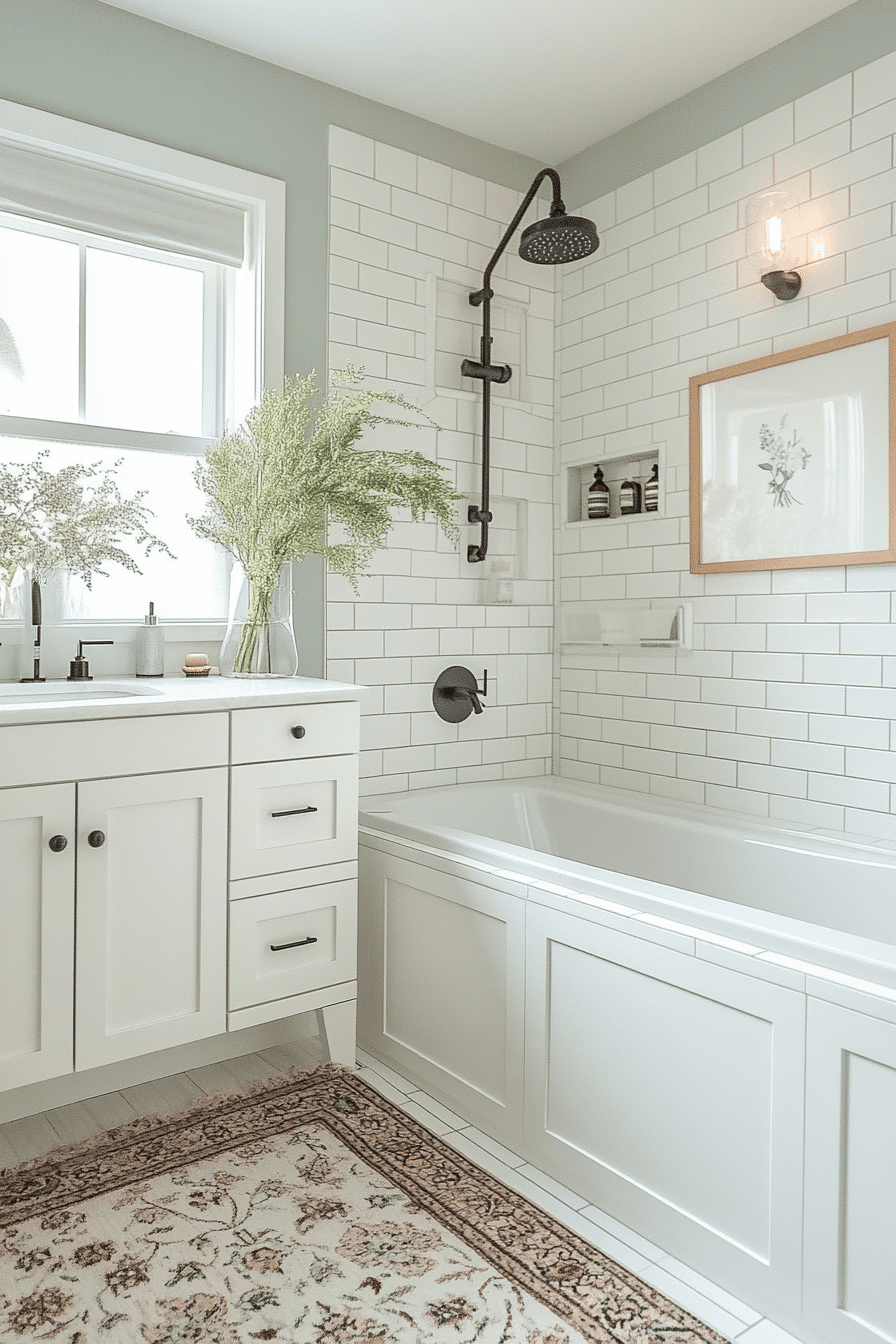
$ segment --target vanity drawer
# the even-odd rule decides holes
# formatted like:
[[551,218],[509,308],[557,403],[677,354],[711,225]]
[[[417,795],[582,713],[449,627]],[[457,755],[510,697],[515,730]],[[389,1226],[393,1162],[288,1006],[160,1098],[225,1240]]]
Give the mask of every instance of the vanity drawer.
[[233,711],[232,718],[231,758],[233,764],[268,761],[301,759],[320,756],[356,753],[359,749],[359,706],[357,702],[341,702],[267,707]]
[[294,762],[281,762],[238,766],[232,770],[230,878],[234,880],[357,858],[358,758],[354,756],[334,756]]
[[141,716],[0,727],[0,787],[67,780],[98,778],[204,768],[227,764],[228,714],[221,712]]
[[356,931],[357,881],[345,880],[308,888],[286,890],[230,903],[229,986],[228,1007],[232,1011],[269,1002],[353,979],[356,973]]

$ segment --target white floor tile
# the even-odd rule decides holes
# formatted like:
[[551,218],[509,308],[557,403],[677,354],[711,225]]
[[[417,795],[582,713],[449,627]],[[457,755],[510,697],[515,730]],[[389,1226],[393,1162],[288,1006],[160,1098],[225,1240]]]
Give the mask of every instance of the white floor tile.
[[697,1317],[706,1324],[728,1338],[733,1338],[743,1330],[743,1322],[710,1299],[682,1282],[667,1271],[651,1263],[640,1272],[640,1277]]
[[465,1119],[449,1109],[420,1089],[408,1095],[409,1099],[420,1105],[451,1129],[462,1129],[466,1123]]
[[359,1070],[359,1077],[383,1096],[397,1106],[403,1106],[407,1099],[407,1094],[399,1090],[374,1070],[362,1065]]
[[479,1166],[500,1180],[504,1180],[504,1174],[512,1169],[502,1162],[500,1158],[475,1142],[470,1136],[470,1130],[456,1131],[443,1136],[445,1141],[462,1153]]
[[669,1255],[658,1262],[658,1267],[672,1274],[673,1276],[710,1299],[748,1326],[758,1323],[762,1318],[761,1314],[688,1266]]
[[589,1206],[581,1210],[583,1215],[642,1256],[649,1262],[657,1262],[666,1257],[668,1253],[595,1206]]
[[401,1075],[359,1048],[356,1052],[357,1062],[367,1068],[376,1072],[399,1091],[407,1094],[417,1090],[417,1085],[409,1082]]
[[517,1168],[524,1165],[524,1159],[488,1135],[471,1125],[465,1125],[461,1131],[475,1143],[511,1168]]
[[530,1179],[553,1196],[572,1208],[580,1211],[586,1207],[588,1201],[576,1192],[545,1174],[531,1164],[525,1164],[516,1169]]
[[451,1133],[456,1127],[452,1124],[447,1124],[416,1102],[407,1097],[403,1097],[400,1102],[395,1103],[407,1114],[421,1123],[433,1133],[441,1137]]
[[796,1338],[767,1319],[764,1319],[738,1335],[738,1344],[746,1341],[746,1344],[802,1344]]

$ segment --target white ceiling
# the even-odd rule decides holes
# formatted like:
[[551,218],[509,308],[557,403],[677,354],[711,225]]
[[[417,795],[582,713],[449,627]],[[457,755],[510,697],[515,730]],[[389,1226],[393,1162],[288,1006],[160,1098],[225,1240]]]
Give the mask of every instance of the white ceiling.
[[389,0],[128,0],[104,0],[117,7],[351,91],[485,141],[555,164],[849,5],[854,0],[554,0]]

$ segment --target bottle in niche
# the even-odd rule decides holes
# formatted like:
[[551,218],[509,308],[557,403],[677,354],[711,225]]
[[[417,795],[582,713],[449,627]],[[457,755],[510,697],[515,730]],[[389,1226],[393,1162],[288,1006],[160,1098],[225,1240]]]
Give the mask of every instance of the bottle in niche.
[[659,484],[658,469],[658,464],[654,463],[652,469],[652,474],[645,484],[644,489],[644,511],[658,511]]
[[632,479],[626,479],[620,487],[620,512],[623,516],[641,512],[641,497],[642,493],[640,484]]
[[610,491],[604,479],[601,467],[596,464],[594,480],[588,489],[587,502],[587,516],[589,520],[606,518],[610,516]]
[[514,603],[514,574],[512,562],[509,558],[496,557],[491,560],[490,571],[487,581],[487,603],[491,604],[508,605]]

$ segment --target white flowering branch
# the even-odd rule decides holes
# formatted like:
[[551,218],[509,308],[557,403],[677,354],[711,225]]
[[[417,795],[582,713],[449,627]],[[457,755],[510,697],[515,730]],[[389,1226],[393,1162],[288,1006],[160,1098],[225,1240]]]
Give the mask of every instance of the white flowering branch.
[[147,492],[140,490],[130,500],[122,497],[114,477],[114,467],[101,470],[101,464],[73,464],[53,473],[43,464],[50,451],[45,449],[26,463],[0,463],[0,566],[10,583],[18,569],[30,569],[34,578],[42,582],[54,569],[65,569],[81,577],[90,589],[94,575],[108,575],[104,565],[113,562],[134,573],[142,573],[134,559],[119,543],[129,536],[148,554],[157,549],[174,558],[168,546],[148,530],[147,523],[153,512],[141,503]]

